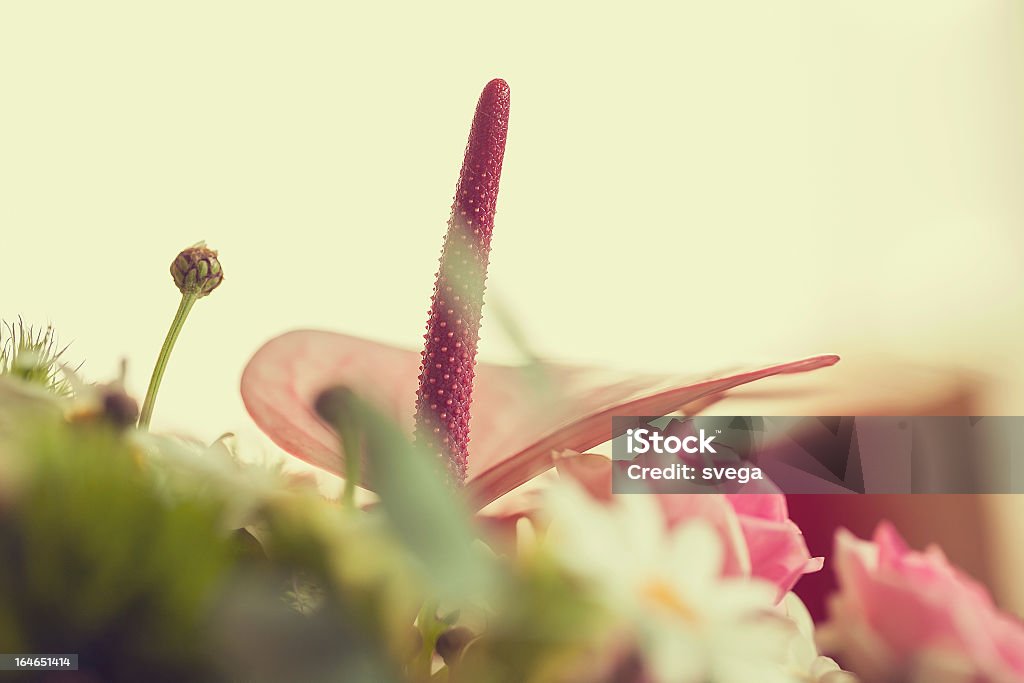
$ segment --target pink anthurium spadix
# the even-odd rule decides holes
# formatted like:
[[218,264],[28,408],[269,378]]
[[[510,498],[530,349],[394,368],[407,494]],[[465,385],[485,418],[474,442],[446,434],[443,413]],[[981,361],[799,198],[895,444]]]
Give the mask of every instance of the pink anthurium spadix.
[[465,483],[468,460],[469,423],[485,282],[501,172],[507,134],[510,102],[508,85],[496,78],[488,83],[479,98],[458,182],[431,303],[416,395],[415,431],[417,440],[430,446],[446,459],[452,478],[459,484]]
[[509,115],[509,87],[498,78],[486,86],[477,105],[430,308],[423,353],[332,332],[315,330],[292,331],[272,339],[256,352],[243,373],[241,388],[244,403],[257,424],[284,450],[313,465],[341,476],[345,471],[345,457],[336,434],[315,413],[316,398],[327,389],[344,385],[367,399],[446,460],[453,483],[463,484],[472,503],[480,508],[554,466],[554,455],[565,451],[583,452],[610,439],[612,415],[663,415],[696,403],[712,401],[732,388],[775,375],[810,371],[835,364],[838,356],[824,355],[718,377],[697,380],[655,375],[619,375],[591,368],[541,363],[526,368],[475,363],[488,258]]

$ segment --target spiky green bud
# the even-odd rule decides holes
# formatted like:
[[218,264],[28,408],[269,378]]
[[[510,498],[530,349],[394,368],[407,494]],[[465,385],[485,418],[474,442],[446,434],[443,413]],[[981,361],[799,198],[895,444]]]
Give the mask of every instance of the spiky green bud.
[[183,294],[193,294],[198,298],[208,295],[222,283],[223,277],[222,268],[216,251],[206,247],[203,241],[180,252],[171,264],[170,271],[175,284]]
[[139,427],[144,429],[149,426],[155,404],[156,396],[171,352],[191,309],[197,300],[210,294],[223,280],[223,273],[217,252],[206,247],[205,242],[200,242],[178,253],[170,268],[171,275],[182,296],[180,303],[156,362],[138,422]]

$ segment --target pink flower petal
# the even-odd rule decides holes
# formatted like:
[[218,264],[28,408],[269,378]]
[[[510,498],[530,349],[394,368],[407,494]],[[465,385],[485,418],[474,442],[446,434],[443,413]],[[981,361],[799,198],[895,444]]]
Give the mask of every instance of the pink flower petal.
[[[471,480],[468,485],[471,499],[481,507],[550,468],[553,453],[563,450],[585,451],[611,439],[611,417],[618,415],[663,415],[741,385],[778,374],[804,372],[833,365],[839,360],[837,356],[825,355],[718,378],[693,382],[680,378],[637,376],[611,383],[606,373],[589,369],[552,367],[552,386],[562,389],[551,402],[520,414],[528,419],[515,426],[512,419],[504,423],[504,416],[481,394],[474,416],[474,433],[487,433],[481,422],[486,420],[502,433],[501,447],[492,452],[481,450],[475,440],[471,461]],[[482,386],[486,381],[484,369],[479,375]]]
[[940,652],[957,659],[965,668],[963,681],[1024,681],[1024,626],[1018,620],[1000,612],[983,586],[952,565],[938,548],[930,548],[923,552],[912,550],[889,523],[881,523],[871,541],[861,540],[842,528],[836,533],[834,555],[840,586],[830,605],[832,619],[828,627],[833,647],[858,669],[866,671],[874,662],[885,662],[890,669],[911,671],[928,656]]
[[824,557],[811,557],[801,530],[790,518],[785,495],[777,493],[730,494],[726,496],[739,517],[742,530],[749,547],[753,575],[772,582],[780,588],[779,600],[792,589],[801,576],[822,570],[824,563]]
[[418,382],[419,354],[358,338],[322,331],[294,331],[272,339],[259,349],[246,366],[241,379],[241,393],[244,404],[258,426],[282,449],[315,466],[335,474],[344,474],[344,464],[337,436],[318,418],[313,407],[315,400],[325,389],[341,385],[349,386],[386,413],[401,420],[402,426],[411,433],[414,397]]
[[[782,599],[804,574],[820,571],[824,564],[824,557],[811,557],[799,527],[789,519],[776,521],[748,516],[737,510],[741,529],[748,546],[752,575],[770,582],[779,587],[778,600]],[[735,500],[745,496],[732,496],[729,501],[735,504]]]
[[[473,501],[479,508],[553,466],[552,454],[566,449],[582,452],[610,439],[612,415],[660,415],[749,382],[774,375],[809,371],[835,364],[839,357],[826,355],[698,382],[642,375],[622,376],[588,368],[545,364],[542,369],[478,364],[474,392],[468,490]],[[344,384],[372,402],[411,434],[420,354],[362,339],[325,331],[294,331],[270,340],[253,356],[242,375],[241,390],[244,403],[257,424],[284,450],[328,472],[344,474],[344,460],[335,434],[316,417],[312,404],[317,396],[328,388]]]

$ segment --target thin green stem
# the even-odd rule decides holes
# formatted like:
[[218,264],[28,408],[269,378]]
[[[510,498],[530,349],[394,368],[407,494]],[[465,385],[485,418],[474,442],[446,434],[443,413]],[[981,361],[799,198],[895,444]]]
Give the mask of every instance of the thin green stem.
[[422,637],[422,647],[410,665],[410,672],[415,681],[426,681],[430,679],[432,671],[433,656],[437,641],[446,626],[444,622],[438,619],[436,615],[438,604],[435,600],[428,600],[422,606],[417,619],[417,624]]
[[345,482],[342,497],[342,504],[349,509],[355,509],[355,492],[361,477],[362,439],[354,424],[349,424],[346,428],[341,430],[341,439],[345,462]]
[[149,426],[154,408],[157,394],[172,350],[190,312],[198,297],[195,293],[184,293],[156,362],[139,418],[139,428],[145,429]]

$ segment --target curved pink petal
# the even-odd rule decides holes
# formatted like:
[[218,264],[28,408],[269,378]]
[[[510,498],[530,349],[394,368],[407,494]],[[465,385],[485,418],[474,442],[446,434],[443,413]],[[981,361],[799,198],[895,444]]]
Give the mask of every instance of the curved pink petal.
[[[838,356],[825,355],[714,379],[695,381],[641,375],[623,376],[588,368],[559,365],[518,367],[478,364],[474,393],[468,493],[480,507],[552,467],[552,453],[567,449],[582,452],[610,439],[611,415],[661,415],[743,384],[774,375],[809,371],[835,364]],[[411,434],[420,354],[362,339],[326,331],[293,331],[272,339],[256,352],[242,374],[241,390],[244,403],[258,426],[285,451],[334,474],[344,473],[343,457],[335,434],[314,414],[313,401],[324,389],[345,384],[375,404]]]
[[824,564],[824,558],[811,556],[800,529],[792,520],[771,521],[761,518],[747,516],[737,511],[741,529],[749,550],[752,575],[770,582],[779,587],[778,599],[781,600],[794,586],[803,575],[820,571]]
[[[550,468],[553,454],[563,450],[585,451],[611,439],[611,417],[617,415],[664,415],[744,384],[775,375],[804,372],[830,366],[839,361],[838,356],[824,355],[717,378],[694,381],[677,377],[669,378],[639,375],[612,382],[608,374],[597,370],[559,366],[551,368],[551,385],[560,388],[554,399],[533,408],[528,420],[516,426],[510,421],[499,428],[503,433],[501,448],[494,453],[472,450],[471,477],[468,487],[471,498],[478,506],[485,505]],[[491,424],[498,425],[503,416],[477,404],[474,408],[474,421],[482,414]],[[474,422],[474,429],[486,429],[478,422]]]
[[824,563],[824,558],[811,556],[800,528],[790,519],[785,495],[777,492],[773,493],[737,494],[725,494],[739,518],[741,527],[748,544],[751,559],[752,575],[769,581],[780,587],[779,600],[792,589],[801,576],[822,570]]
[[392,417],[401,418],[402,425],[411,432],[413,403],[418,380],[419,354],[362,339],[323,331],[295,331],[273,338],[259,349],[246,366],[241,379],[241,393],[244,404],[258,426],[282,449],[317,467],[338,475],[345,471],[337,436],[317,416],[313,407],[315,399],[327,388],[340,385],[350,386]]

